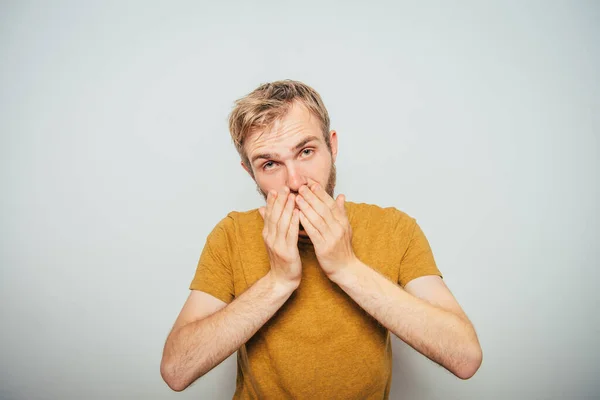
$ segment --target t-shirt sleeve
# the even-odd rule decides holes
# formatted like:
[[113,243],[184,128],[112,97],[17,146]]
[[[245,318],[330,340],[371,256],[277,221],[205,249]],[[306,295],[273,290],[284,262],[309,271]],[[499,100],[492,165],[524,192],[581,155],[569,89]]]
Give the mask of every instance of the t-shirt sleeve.
[[234,286],[231,259],[231,251],[235,245],[232,242],[234,236],[233,223],[232,218],[228,216],[219,222],[208,236],[200,257],[194,277],[190,285],[190,290],[198,290],[209,294],[227,303],[232,302],[234,295]]
[[418,224],[414,220],[414,225],[409,243],[406,251],[401,261],[399,277],[399,284],[404,287],[407,283],[416,278],[429,275],[436,275],[442,277],[441,273],[437,267],[430,245],[425,235]]

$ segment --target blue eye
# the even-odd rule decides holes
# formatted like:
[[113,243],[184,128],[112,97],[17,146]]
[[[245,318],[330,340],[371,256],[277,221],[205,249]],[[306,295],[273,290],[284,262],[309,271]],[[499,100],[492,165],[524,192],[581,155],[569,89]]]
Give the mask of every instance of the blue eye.
[[314,151],[313,149],[307,148],[308,149],[304,149],[302,152],[303,155],[309,155],[313,153]]
[[274,166],[274,163],[271,161],[266,162],[263,166],[263,169],[266,170],[266,169],[270,169],[270,167]]

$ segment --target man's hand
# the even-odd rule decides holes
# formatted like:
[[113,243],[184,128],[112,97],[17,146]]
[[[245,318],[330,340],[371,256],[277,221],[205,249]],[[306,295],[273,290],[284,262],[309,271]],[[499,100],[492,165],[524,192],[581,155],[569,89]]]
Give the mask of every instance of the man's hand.
[[278,193],[273,190],[269,191],[267,198],[267,203],[266,207],[260,207],[259,212],[264,221],[263,238],[266,245],[270,261],[271,273],[277,282],[298,286],[302,275],[302,266],[298,248],[299,215],[299,211],[295,209],[295,196],[289,193],[289,189],[286,186],[285,190]]
[[296,201],[300,209],[300,221],[313,243],[318,261],[325,273],[330,276],[357,260],[352,247],[352,230],[345,211],[345,195],[339,195],[335,201],[315,180],[309,179],[310,188],[305,185],[300,188]]

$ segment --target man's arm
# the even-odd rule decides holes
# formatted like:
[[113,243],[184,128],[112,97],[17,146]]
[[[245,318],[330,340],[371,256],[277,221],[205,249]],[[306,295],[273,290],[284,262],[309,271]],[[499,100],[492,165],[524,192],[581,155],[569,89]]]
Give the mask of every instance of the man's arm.
[[163,378],[170,388],[176,391],[181,391],[219,364],[251,338],[275,313],[285,302],[296,288],[297,284],[290,284],[277,281],[273,273],[269,272],[228,305],[216,312],[202,319],[194,321],[173,329],[168,338],[164,348],[160,371]]
[[[339,285],[355,302],[398,337],[419,352],[447,369],[461,379],[467,379],[473,376],[480,366],[482,359],[482,352],[474,328],[439,276],[423,276],[408,283],[405,290],[360,261],[356,261],[330,275],[330,279]],[[412,290],[415,295],[408,292]]]
[[[183,314],[176,323],[166,342],[161,363],[161,374],[166,383],[175,391],[181,391],[224,360],[252,337],[275,313],[285,302],[299,285],[302,274],[302,266],[298,248],[299,213],[294,208],[295,197],[287,188],[280,193],[269,191],[266,207],[259,208],[260,215],[264,218],[263,236],[270,263],[270,270],[267,274],[225,307],[216,298],[211,306],[205,301],[198,305],[184,306]],[[182,320],[190,319],[189,314],[197,316],[194,321],[186,324]]]
[[406,286],[407,292],[360,261],[354,253],[352,246],[352,230],[344,208],[345,196],[340,194],[335,200],[315,181],[309,181],[310,187],[304,186],[299,189],[300,220],[314,244],[316,256],[322,269],[331,280],[339,285],[356,303],[397,336],[418,351],[446,368],[460,378],[469,379],[481,365],[482,353],[474,328],[440,277],[425,276],[411,280]]

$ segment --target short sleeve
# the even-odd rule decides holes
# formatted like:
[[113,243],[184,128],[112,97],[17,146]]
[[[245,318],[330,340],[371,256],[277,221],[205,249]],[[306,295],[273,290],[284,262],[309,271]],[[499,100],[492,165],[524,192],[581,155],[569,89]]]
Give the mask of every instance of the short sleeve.
[[415,221],[410,240],[406,251],[401,261],[399,277],[399,284],[404,287],[407,283],[416,278],[428,275],[435,275],[443,277],[436,265],[430,245],[426,237],[420,227]]
[[200,257],[194,277],[190,285],[190,290],[198,290],[209,294],[227,303],[232,302],[234,295],[234,286],[231,259],[231,252],[234,247],[233,241],[234,235],[234,228],[232,218],[228,216],[219,222],[208,236]]

